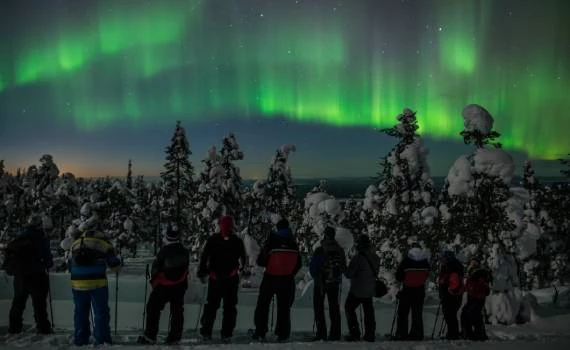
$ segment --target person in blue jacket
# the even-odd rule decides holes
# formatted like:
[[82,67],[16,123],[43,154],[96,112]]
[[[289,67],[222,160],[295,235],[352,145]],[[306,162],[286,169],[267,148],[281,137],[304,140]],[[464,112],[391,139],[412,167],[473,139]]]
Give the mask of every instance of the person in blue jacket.
[[7,274],[13,276],[14,295],[9,315],[9,327],[8,332],[12,334],[22,333],[23,323],[22,317],[29,296],[31,296],[37,334],[48,334],[52,332],[52,326],[48,320],[47,305],[47,299],[49,287],[49,276],[47,270],[53,266],[53,262],[48,240],[45,236],[42,225],[42,216],[34,214],[28,219],[28,225],[16,239],[7,245],[3,268]]
[[93,307],[94,321],[94,328],[93,333],[96,345],[112,343],[110,327],[110,312],[108,302],[109,296],[107,276],[107,267],[116,270],[122,266],[120,257],[116,255],[114,248],[103,233],[99,231],[95,222],[75,238],[71,247],[71,257],[69,262],[74,305],[74,345],[79,346],[87,345],[91,334],[89,318],[91,307]]

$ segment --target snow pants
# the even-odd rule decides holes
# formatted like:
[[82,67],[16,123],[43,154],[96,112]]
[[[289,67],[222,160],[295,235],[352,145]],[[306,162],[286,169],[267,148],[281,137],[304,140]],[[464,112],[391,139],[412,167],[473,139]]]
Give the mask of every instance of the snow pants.
[[168,337],[168,342],[175,342],[180,340],[182,335],[184,320],[184,296],[188,285],[186,281],[177,285],[167,286],[159,285],[152,290],[146,308],[146,322],[144,334],[148,339],[156,340],[159,329],[160,315],[166,304],[170,303],[170,327]]
[[93,334],[97,345],[112,343],[110,325],[110,311],[108,303],[109,294],[107,286],[89,290],[80,290],[72,289],[75,308],[74,313],[74,343],[77,347],[89,344],[89,339],[91,334],[90,325],[90,318],[91,306],[93,309],[94,326]]
[[461,321],[463,334],[465,338],[472,340],[487,340],[483,316],[483,310],[485,303],[485,299],[478,299],[468,296],[467,302],[463,308],[461,314]]
[[48,319],[47,306],[47,300],[49,284],[49,275],[45,272],[26,275],[15,274],[13,281],[14,295],[9,313],[9,333],[21,333],[23,325],[23,315],[29,295],[31,296],[37,330],[40,333],[51,333],[51,325]]
[[350,335],[354,339],[360,339],[361,333],[357,317],[356,310],[360,305],[362,305],[364,316],[364,340],[369,341],[375,341],[376,323],[373,302],[373,297],[365,298],[357,298],[350,292],[345,302],[345,312]]
[[[341,321],[339,297],[340,284],[335,283],[314,288],[313,295],[313,304],[315,319],[317,334],[316,332],[316,337],[324,340],[340,340],[341,334]],[[329,335],[327,339],[327,329],[325,317],[325,298],[328,298],[329,314],[331,323]]]
[[205,337],[211,337],[217,311],[223,299],[223,313],[221,335],[222,339],[232,337],[236,325],[239,282],[238,275],[227,278],[220,278],[215,280],[210,278],[208,287],[207,300],[201,320],[201,326],[200,334]]
[[[399,298],[398,315],[396,338],[402,340],[423,340],[424,336],[423,319],[423,305],[425,297],[425,288],[421,287],[415,288],[405,287],[401,290]],[[410,331],[408,333],[408,317],[411,310],[412,323]]]
[[441,297],[441,307],[443,315],[447,326],[447,330],[446,339],[451,339],[451,340],[459,338],[459,324],[457,314],[461,306],[462,300],[462,295],[454,295],[447,293],[442,293],[440,297]]
[[255,331],[255,335],[264,338],[268,330],[268,320],[271,303],[274,295],[277,297],[277,320],[275,329],[275,333],[281,341],[289,338],[291,330],[291,325],[290,310],[295,298],[295,285],[294,276],[273,276],[265,274],[261,283],[256,307],[254,315]]

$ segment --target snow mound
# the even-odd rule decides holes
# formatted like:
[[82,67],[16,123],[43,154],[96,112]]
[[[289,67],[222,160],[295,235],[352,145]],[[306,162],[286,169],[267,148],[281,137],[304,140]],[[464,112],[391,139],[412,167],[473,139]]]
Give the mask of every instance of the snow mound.
[[455,162],[451,168],[448,174],[447,180],[449,185],[448,190],[449,195],[459,195],[471,193],[473,189],[472,177],[471,164],[469,160],[466,155],[461,155]]
[[487,110],[481,106],[476,104],[471,104],[466,106],[463,110],[462,115],[464,119],[464,129],[467,131],[473,132],[477,131],[484,135],[488,135],[491,131],[493,126],[494,120],[493,118]]
[[515,164],[512,156],[500,148],[492,148],[488,149],[484,148],[480,148],[475,152],[474,159],[474,170],[480,173],[485,173],[489,175],[501,178],[505,184],[509,184],[511,181],[514,174]]

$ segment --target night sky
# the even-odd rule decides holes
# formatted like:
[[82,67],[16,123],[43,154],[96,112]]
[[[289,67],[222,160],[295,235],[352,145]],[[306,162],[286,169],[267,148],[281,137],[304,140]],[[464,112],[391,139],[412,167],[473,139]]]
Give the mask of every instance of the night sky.
[[570,0],[188,0],[180,1],[2,0],[0,6],[0,156],[10,171],[37,162],[42,153],[51,153],[62,171],[71,171],[81,176],[124,175],[128,159],[132,159],[134,174],[158,175],[164,161],[164,148],[169,142],[176,120],[184,122],[193,152],[192,160],[197,166],[211,144],[219,144],[226,133],[234,131],[247,157],[241,164],[243,177],[263,177],[276,147],[285,143],[297,144],[298,152],[291,157],[293,175],[300,177],[371,176],[376,172],[378,159],[389,151],[395,141],[378,133],[377,128],[393,126],[396,116],[405,106],[417,111],[421,131],[431,152],[429,159],[433,175],[445,175],[458,155],[469,151],[458,135],[462,128],[461,109],[468,103],[479,103],[494,115],[496,130],[503,134],[501,141],[514,154],[521,171],[523,158],[536,159],[537,175],[557,175],[558,165],[549,161],[570,153]]

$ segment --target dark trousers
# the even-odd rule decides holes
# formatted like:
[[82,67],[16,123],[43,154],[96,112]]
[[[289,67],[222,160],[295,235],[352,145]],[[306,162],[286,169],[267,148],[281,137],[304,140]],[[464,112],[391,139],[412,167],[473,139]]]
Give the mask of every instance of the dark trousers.
[[[424,287],[414,288],[404,287],[400,293],[398,311],[398,318],[396,335],[397,339],[421,340],[424,338],[423,319],[422,310],[423,312],[423,305],[425,297],[425,291]],[[408,317],[411,310],[412,322],[410,331],[408,333]]]
[[339,300],[339,291],[340,285],[337,283],[320,286],[315,286],[313,296],[313,303],[316,327],[317,331],[316,336],[322,339],[327,339],[327,329],[325,317],[325,298],[328,299],[330,322],[331,322],[330,331],[328,338],[330,340],[340,340],[341,332],[341,320]]
[[372,297],[366,298],[357,298],[350,292],[345,302],[345,310],[350,336],[355,339],[359,339],[361,335],[360,328],[357,317],[356,310],[360,305],[362,305],[364,316],[364,339],[368,341],[375,341],[376,323]]
[[447,325],[447,330],[446,339],[457,339],[459,336],[459,324],[457,316],[458,311],[461,306],[462,300],[462,296],[460,295],[458,296],[447,293],[443,293],[440,297],[441,297],[441,307],[444,319]]
[[187,289],[187,281],[180,284],[171,286],[165,286],[159,285],[152,290],[146,308],[146,317],[145,336],[155,341],[159,330],[159,326],[161,311],[165,308],[166,303],[170,303],[170,327],[168,337],[168,341],[179,341],[182,335],[184,320],[184,296]]
[[74,343],[77,347],[89,344],[89,339],[91,334],[90,325],[90,316],[91,306],[93,309],[93,322],[94,320],[93,334],[97,345],[112,343],[110,327],[110,311],[108,303],[108,286],[102,287],[90,290],[72,290],[74,303]]
[[463,308],[461,314],[461,321],[463,334],[467,339],[474,340],[485,340],[487,339],[483,317],[483,310],[485,303],[485,299],[476,299],[468,296],[467,303]]
[[223,298],[223,313],[221,335],[222,338],[227,338],[233,336],[233,331],[236,325],[238,296],[239,278],[237,275],[229,278],[221,278],[216,280],[210,279],[208,289],[207,300],[201,320],[202,327],[200,331],[201,336],[211,337],[214,323],[216,318],[216,314]]
[[49,333],[51,330],[51,325],[48,319],[47,308],[47,299],[49,284],[49,276],[44,272],[27,275],[15,275],[13,280],[14,294],[11,307],[9,314],[9,333],[21,333],[23,325],[23,313],[25,309],[28,297],[31,296],[34,313],[34,318],[36,323],[37,331],[41,333]]
[[277,297],[277,320],[275,332],[279,339],[283,340],[289,338],[291,330],[290,310],[295,296],[295,285],[293,276],[276,276],[264,275],[260,288],[256,307],[254,315],[255,331],[256,336],[264,337],[268,330],[268,321],[270,305],[274,295]]

